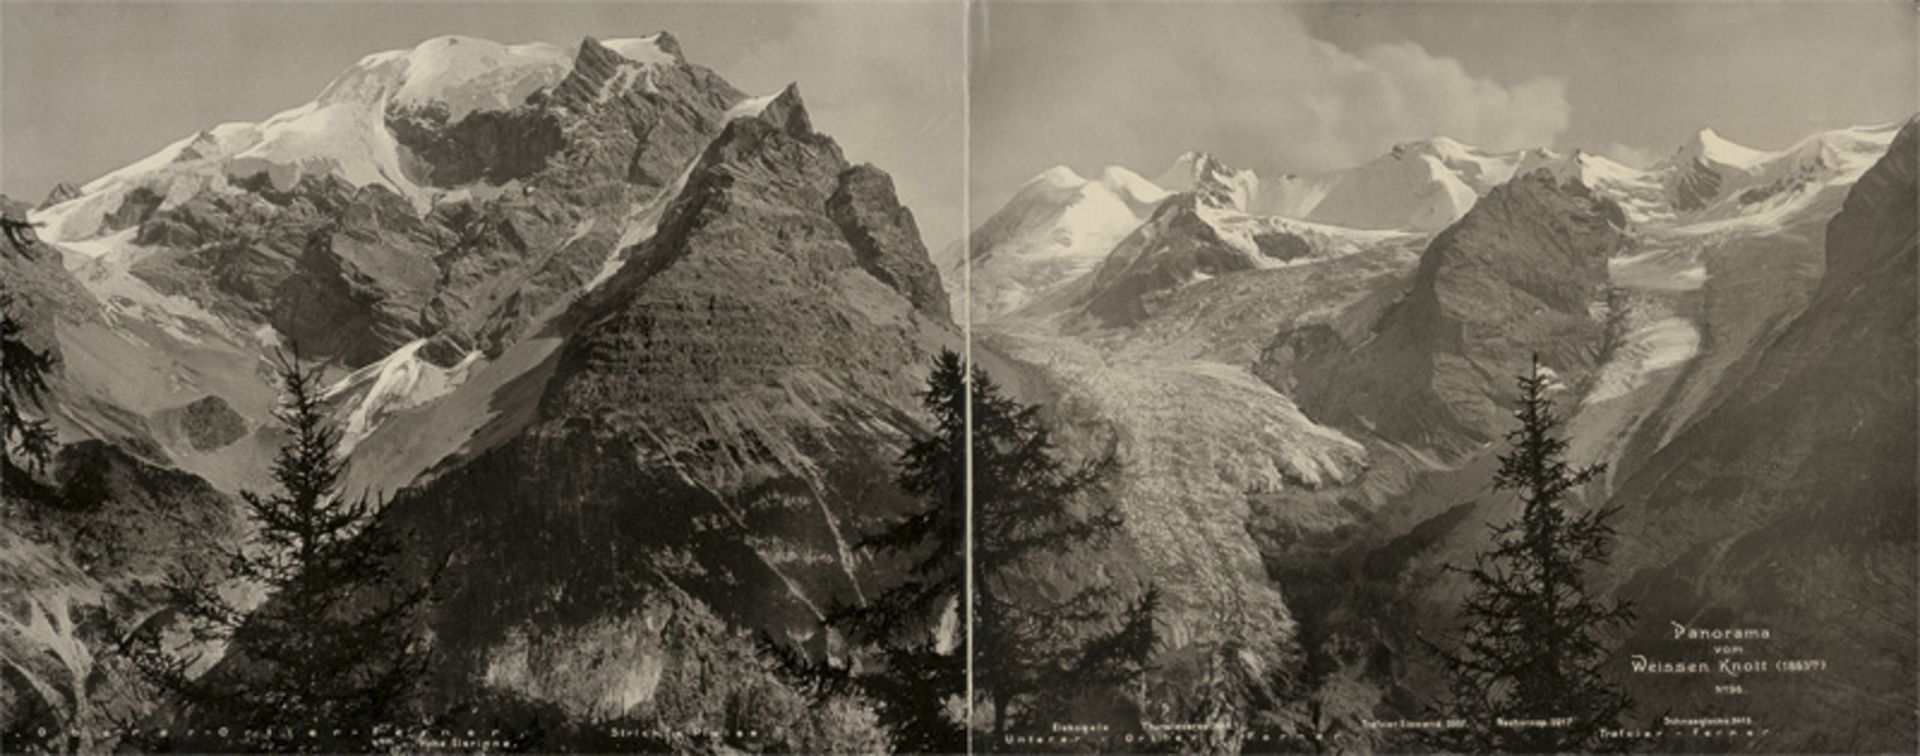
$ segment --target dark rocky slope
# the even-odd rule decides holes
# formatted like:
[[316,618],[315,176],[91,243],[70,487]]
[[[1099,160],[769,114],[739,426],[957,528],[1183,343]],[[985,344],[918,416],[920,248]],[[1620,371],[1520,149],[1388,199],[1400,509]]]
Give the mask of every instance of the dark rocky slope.
[[1156,301],[1166,293],[1199,280],[1259,269],[1269,265],[1315,256],[1317,247],[1304,236],[1274,223],[1245,233],[1247,239],[1227,239],[1220,223],[1229,215],[1242,224],[1254,224],[1254,220],[1244,215],[1246,197],[1231,184],[1237,172],[1209,156],[1201,155],[1195,164],[1192,189],[1162,201],[1145,224],[1124,239],[1090,276],[1081,306],[1084,313],[1106,326],[1134,326],[1149,318],[1157,307]]
[[1499,435],[1512,376],[1522,373],[1534,351],[1571,386],[1578,386],[1598,352],[1604,326],[1592,309],[1604,300],[1608,257],[1628,244],[1612,202],[1595,197],[1578,184],[1557,185],[1545,172],[1522,177],[1495,189],[1429,245],[1407,291],[1376,317],[1374,307],[1356,307],[1344,319],[1283,332],[1267,347],[1254,371],[1291,397],[1315,420],[1453,458],[1468,454]]
[[0,649],[0,748],[14,753],[35,750],[94,752],[111,748],[121,726],[146,712],[154,692],[117,648],[124,635],[165,607],[167,577],[188,571],[217,576],[226,568],[218,554],[241,535],[236,503],[196,476],[156,465],[120,447],[90,439],[61,448],[43,481],[9,487],[0,506]]
[[832,140],[813,131],[797,92],[789,88],[757,114],[735,119],[705,151],[652,239],[632,250],[624,269],[550,326],[566,336],[526,427],[444,469],[429,484],[401,495],[385,514],[422,535],[421,554],[452,552],[454,581],[433,625],[446,657],[440,690],[447,695],[485,685],[555,704],[582,718],[646,717],[683,725],[720,726],[729,697],[767,677],[747,652],[754,628],[820,652],[830,650],[821,615],[838,604],[860,602],[885,580],[851,545],[878,520],[910,505],[892,482],[894,460],[909,436],[923,431],[915,398],[934,350],[959,341],[938,294],[925,288],[934,271],[908,213],[899,209],[883,173],[847,164]]
[[1773,641],[1749,644],[1757,657],[1825,659],[1829,667],[1821,673],[1749,677],[1745,697],[1714,697],[1700,685],[1663,686],[1655,703],[1750,714],[1774,731],[1753,749],[1812,751],[1910,751],[1915,747],[1914,646],[1916,627],[1916,425],[1916,264],[1916,162],[1920,160],[1919,126],[1909,121],[1887,154],[1856,185],[1827,229],[1827,271],[1807,308],[1761,355],[1756,366],[1718,407],[1660,451],[1622,489],[1614,501],[1625,508],[1618,558],[1625,595],[1640,601],[1648,621],[1632,648],[1652,654],[1700,649],[1667,642],[1670,621],[1692,625],[1770,628]]

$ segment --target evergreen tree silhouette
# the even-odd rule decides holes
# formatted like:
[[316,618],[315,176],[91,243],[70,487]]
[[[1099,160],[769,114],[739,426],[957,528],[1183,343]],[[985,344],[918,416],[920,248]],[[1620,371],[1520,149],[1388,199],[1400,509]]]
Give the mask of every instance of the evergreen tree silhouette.
[[[0,489],[19,493],[21,500],[36,502],[45,497],[41,484],[33,479],[51,460],[55,444],[55,433],[46,418],[29,415],[29,408],[41,411],[49,385],[47,379],[57,361],[50,350],[34,349],[25,339],[25,326],[15,313],[20,301],[0,281]],[[34,246],[30,238],[16,238],[13,220],[7,219],[7,235],[15,255],[32,259]]]
[[968,454],[971,437],[971,483],[973,495],[973,690],[992,712],[994,746],[1002,742],[1018,706],[1038,704],[1045,696],[1089,684],[1123,685],[1141,675],[1155,642],[1152,619],[1157,593],[1124,607],[1113,584],[1090,585],[1057,602],[1013,594],[1007,581],[1025,561],[1037,555],[1104,545],[1122,524],[1111,504],[1092,501],[1116,468],[1111,456],[1073,467],[1061,461],[1036,408],[1009,399],[983,371],[966,369],[959,355],[947,350],[935,358],[923,404],[935,420],[933,433],[911,445],[903,454],[899,482],[904,490],[928,502],[928,507],[861,541],[863,546],[907,559],[906,580],[865,605],[836,611],[831,619],[856,639],[880,645],[887,670],[867,677],[875,698],[889,703],[882,720],[899,732],[905,750],[951,751],[965,748],[965,733],[949,714],[966,691],[965,662],[956,637],[939,638],[943,620],[965,616]]
[[199,728],[228,727],[229,740],[174,745],[242,750],[364,750],[377,739],[376,727],[399,720],[425,671],[428,655],[412,628],[428,596],[432,578],[410,586],[397,570],[398,541],[375,519],[376,508],[364,498],[346,499],[337,491],[344,468],[338,456],[339,432],[325,416],[318,371],[302,368],[296,351],[278,356],[284,403],[277,415],[291,436],[276,457],[272,473],[280,490],[267,496],[249,490],[241,495],[257,532],[253,542],[230,553],[233,575],[266,597],[249,612],[204,576],[176,577],[168,587],[194,641],[223,642],[228,655],[204,675],[193,674],[202,661],[195,652],[166,648],[158,626],[149,625],[128,644],[132,657],[147,676],[182,699],[187,719]]
[[[1607,631],[1633,621],[1632,606],[1622,601],[1606,603],[1587,593],[1585,571],[1606,561],[1613,530],[1607,522],[1618,510],[1604,507],[1576,514],[1566,507],[1567,495],[1605,470],[1604,464],[1575,469],[1564,460],[1567,442],[1552,435],[1561,423],[1548,396],[1549,381],[1535,356],[1529,374],[1518,379],[1520,397],[1514,415],[1521,425],[1508,433],[1509,451],[1501,456],[1494,489],[1515,491],[1524,507],[1518,518],[1493,526],[1493,544],[1465,570],[1471,589],[1461,608],[1462,630],[1457,650],[1427,643],[1442,661],[1449,684],[1448,716],[1465,720],[1466,728],[1439,733],[1437,746],[1467,751],[1540,752],[1587,751],[1625,747],[1626,743],[1601,737],[1603,729],[1619,728],[1620,718],[1632,705],[1631,698],[1602,674],[1611,654],[1601,641]],[[1502,719],[1530,723],[1548,721],[1552,726],[1500,725]]]

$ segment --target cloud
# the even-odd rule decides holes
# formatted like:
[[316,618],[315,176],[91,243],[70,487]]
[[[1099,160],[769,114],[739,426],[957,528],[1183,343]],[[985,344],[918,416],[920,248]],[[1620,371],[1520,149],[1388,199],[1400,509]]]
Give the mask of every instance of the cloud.
[[[1318,139],[1304,161],[1319,155],[1339,156],[1348,163],[1374,156],[1389,142],[1442,135],[1494,150],[1550,145],[1571,123],[1565,81],[1544,76],[1508,85],[1468,73],[1458,60],[1433,55],[1414,42],[1383,43],[1353,55],[1326,43],[1303,43],[1315,53],[1289,63],[1308,74],[1290,82],[1327,102],[1329,107],[1310,112]],[[1275,93],[1276,108],[1287,110],[1285,93]]]
[[[1309,172],[1347,167],[1380,156],[1396,142],[1442,135],[1493,150],[1552,145],[1570,127],[1571,111],[1565,79],[1543,76],[1505,82],[1469,71],[1462,63],[1407,40],[1347,49],[1318,38],[1292,9],[1268,5],[1121,5],[991,6],[974,95],[976,171],[981,180],[1012,181],[1048,165],[1118,162],[1155,172],[1181,150],[1198,147],[1265,172]],[[977,165],[1021,162],[1020,168]]]

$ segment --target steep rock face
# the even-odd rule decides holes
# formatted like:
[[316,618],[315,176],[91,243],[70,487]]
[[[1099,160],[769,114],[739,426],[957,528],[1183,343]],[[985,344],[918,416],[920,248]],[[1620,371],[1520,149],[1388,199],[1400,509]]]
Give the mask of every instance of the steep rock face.
[[1705,209],[1749,182],[1771,155],[1727,140],[1709,127],[1700,130],[1667,159],[1661,167],[1667,175],[1666,183],[1671,204],[1678,212],[1695,212]]
[[547,159],[566,145],[562,122],[540,109],[518,109],[511,111],[478,111],[450,124],[445,107],[431,106],[415,110],[390,110],[385,123],[399,143],[407,146],[418,163],[416,170],[422,182],[434,186],[454,187],[479,182],[497,185],[529,176],[544,167]]
[[[626,266],[552,325],[566,334],[525,428],[441,471],[431,483],[401,496],[386,512],[432,538],[423,554],[453,546],[460,581],[436,621],[436,633],[456,661],[443,671],[450,685],[488,684],[519,689],[586,717],[652,714],[712,726],[711,710],[726,692],[699,682],[747,673],[745,658],[723,659],[735,626],[763,629],[823,653],[831,650],[820,617],[877,589],[873,567],[851,550],[861,533],[909,505],[892,481],[895,458],[909,437],[923,431],[915,397],[933,350],[960,338],[917,273],[931,270],[923,248],[887,225],[870,225],[866,210],[898,207],[877,171],[848,167],[832,140],[814,132],[796,91],[790,88],[755,113],[736,117],[702,155],[653,237],[632,251]],[[586,686],[543,678],[529,659],[586,657],[612,632],[624,637],[635,677]]]
[[180,416],[180,425],[189,442],[195,449],[205,451],[219,448],[237,441],[248,432],[245,420],[222,399],[216,396],[207,396],[185,405]]
[[291,276],[279,285],[270,323],[283,335],[319,355],[337,355],[350,366],[370,363],[422,334],[422,310],[441,273],[431,255],[434,243],[404,199],[378,186],[362,190],[329,227],[312,235]]
[[[378,126],[391,136],[408,179],[402,188],[435,193],[430,205],[379,182],[356,186],[337,174],[313,171],[285,184],[266,171],[215,179],[213,188],[163,198],[143,188],[131,190],[105,228],[138,225],[132,241],[141,248],[132,272],[159,291],[189,297],[226,318],[263,321],[301,344],[307,354],[361,367],[418,338],[434,338],[430,357],[450,365],[472,349],[496,355],[551,305],[586,282],[627,243],[635,207],[660,196],[725,123],[725,111],[744,96],[710,71],[689,62],[643,39],[623,45],[644,59],[636,61],[590,38],[582,42],[573,67],[550,88],[533,92],[514,107],[477,109],[439,100],[389,103]],[[343,96],[339,81],[322,98]],[[425,46],[461,42],[450,37]]]
[[8,598],[0,610],[0,710],[0,732],[7,733],[9,749],[43,748],[81,752],[110,751],[123,723],[147,710],[153,692],[117,647],[127,633],[167,605],[166,578],[188,570],[216,576],[225,568],[219,550],[240,538],[236,503],[193,475],[155,466],[116,446],[90,439],[60,449],[45,491],[8,491],[0,524],[0,589]]
[[1590,314],[1590,307],[1603,299],[1607,258],[1628,242],[1611,220],[1618,212],[1577,185],[1556,186],[1549,175],[1538,172],[1497,188],[1429,245],[1406,293],[1376,320],[1362,312],[1345,320],[1281,333],[1266,350],[1255,370],[1317,420],[1451,456],[1466,452],[1499,436],[1512,375],[1522,372],[1533,351],[1570,386],[1579,386],[1602,336],[1602,324]]
[[133,262],[132,272],[155,289],[205,302],[212,312],[235,319],[265,320],[274,316],[277,292],[294,272],[311,239],[355,201],[356,189],[335,177],[308,177],[286,191],[279,191],[263,178],[239,183],[239,192],[205,192],[155,214],[137,227],[132,242],[154,250]]
[[[1163,204],[1148,223],[1129,236],[1096,270],[1084,308],[1087,313],[1110,325],[1131,325],[1149,316],[1148,296],[1171,289],[1200,279],[1260,267],[1255,257],[1226,243],[1202,214],[1208,212],[1204,195],[1189,194]],[[1287,244],[1270,237],[1265,248],[1285,252]]]
[[[1766,656],[1825,659],[1831,671],[1796,677],[1755,679],[1745,701],[1715,702],[1772,724],[1773,734],[1753,748],[1792,751],[1904,751],[1914,749],[1915,576],[1916,344],[1916,188],[1920,125],[1910,121],[1881,160],[1863,176],[1827,228],[1827,271],[1805,311],[1764,350],[1755,368],[1719,406],[1654,456],[1614,499],[1624,510],[1616,563],[1627,578],[1620,591],[1640,601],[1648,626],[1632,640],[1636,652],[1670,652],[1667,620],[1691,625],[1771,628],[1773,640],[1763,645]],[[1678,685],[1658,688],[1656,705],[1707,706],[1707,691]]]
[[79,192],[78,188],[67,182],[59,182],[50,190],[48,195],[36,209],[44,209],[78,196]]
[[1258,183],[1250,171],[1236,170],[1203,153],[1189,153],[1162,179],[1182,188],[1184,192],[1162,203],[1147,222],[1132,233],[1103,260],[1087,282],[1081,305],[1084,313],[1109,326],[1133,326],[1151,316],[1157,297],[1186,285],[1224,275],[1288,264],[1313,256],[1330,246],[1327,239],[1311,239],[1305,229],[1277,218],[1248,215],[1248,210],[1257,199]]
[[626,57],[590,38],[583,41],[573,72],[554,89],[547,102],[554,109],[577,116],[567,131],[569,147],[563,159],[588,174],[619,177],[642,186],[660,188],[670,183],[685,167],[690,156],[699,152],[724,123],[724,112],[744,96],[709,69],[686,63],[672,37],[662,34],[655,44],[671,51],[672,63],[640,62]]
[[1692,160],[1676,169],[1670,183],[1673,207],[1681,211],[1697,211],[1705,208],[1719,197],[1723,178],[1711,165],[1699,160]]
[[890,176],[870,165],[861,165],[842,172],[836,191],[827,204],[829,212],[853,249],[862,268],[879,280],[898,290],[924,312],[936,320],[950,320],[948,301],[938,274],[927,255],[911,211],[897,201]]
[[1250,209],[1259,192],[1259,179],[1252,171],[1233,168],[1207,152],[1190,151],[1181,155],[1168,170],[1155,180],[1155,184],[1169,191],[1183,193],[1195,193],[1209,206],[1222,208],[1231,207],[1242,210]]
[[[79,320],[98,319],[98,302],[65,268],[59,250],[29,237],[22,245],[0,238],[0,289],[13,298],[9,314],[23,329],[22,339],[31,347],[52,352],[58,358],[60,346],[54,336],[53,326],[56,319]],[[0,194],[0,216],[16,221],[25,220],[24,206]]]

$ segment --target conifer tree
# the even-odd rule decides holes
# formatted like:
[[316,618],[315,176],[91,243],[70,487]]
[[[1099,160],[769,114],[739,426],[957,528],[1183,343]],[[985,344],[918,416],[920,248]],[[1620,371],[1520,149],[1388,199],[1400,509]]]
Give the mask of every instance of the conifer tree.
[[[1587,592],[1586,570],[1605,563],[1614,529],[1607,523],[1617,509],[1598,508],[1576,513],[1568,508],[1568,495],[1604,471],[1604,464],[1574,469],[1564,459],[1568,443],[1552,434],[1562,424],[1548,396],[1549,380],[1535,356],[1529,374],[1518,379],[1520,397],[1514,415],[1521,425],[1508,433],[1509,450],[1500,456],[1494,489],[1515,491],[1523,507],[1519,518],[1493,526],[1493,543],[1464,571],[1471,589],[1461,608],[1463,628],[1456,651],[1428,644],[1440,657],[1449,682],[1449,716],[1465,720],[1465,729],[1442,732],[1438,745],[1458,750],[1525,752],[1588,751],[1622,745],[1602,738],[1601,730],[1619,727],[1620,717],[1633,705],[1629,696],[1602,673],[1610,652],[1601,642],[1606,632],[1632,621],[1632,608],[1623,601],[1604,602]],[[1551,722],[1551,727],[1500,725],[1502,719],[1528,723]]]
[[922,403],[934,420],[933,434],[910,446],[903,455],[899,483],[905,491],[927,502],[928,507],[863,540],[861,546],[903,559],[908,580],[864,605],[841,609],[828,618],[858,640],[877,644],[882,670],[861,677],[857,683],[882,703],[881,723],[895,733],[896,747],[907,752],[958,752],[966,750],[965,724],[953,715],[964,705],[966,661],[955,637],[941,638],[942,622],[960,618],[965,586],[965,445],[967,420],[964,370],[958,355],[947,350],[935,362]]
[[234,577],[265,595],[258,607],[247,611],[201,575],[175,580],[169,585],[194,641],[224,643],[229,653],[210,672],[194,675],[202,660],[193,653],[165,648],[156,628],[148,627],[131,645],[135,660],[151,679],[182,698],[189,720],[204,726],[225,726],[240,739],[210,745],[255,750],[363,750],[375,737],[374,728],[402,714],[426,668],[427,654],[412,628],[432,580],[411,586],[396,569],[397,541],[375,520],[375,507],[364,498],[348,499],[338,494],[344,466],[338,456],[339,432],[325,414],[318,371],[300,367],[297,349],[290,358],[282,354],[278,371],[285,397],[277,416],[291,436],[276,457],[272,474],[280,489],[269,496],[250,491],[241,494],[257,533],[253,541],[229,554]]
[[965,614],[968,458],[970,437],[973,540],[973,688],[992,713],[994,744],[1002,741],[1019,705],[1035,706],[1049,689],[1074,689],[1076,684],[1120,684],[1141,673],[1155,641],[1151,620],[1158,595],[1151,595],[1125,611],[1112,584],[1089,586],[1058,602],[1015,595],[1007,581],[1035,555],[1103,545],[1122,524],[1112,505],[1092,500],[1116,469],[1111,457],[1072,467],[1061,460],[1035,408],[1009,399],[983,371],[968,371],[957,354],[947,350],[936,358],[922,402],[935,420],[934,432],[905,450],[899,481],[904,490],[928,502],[928,507],[863,540],[863,546],[907,559],[907,580],[864,606],[836,612],[834,619],[855,638],[880,644],[889,670],[873,677],[875,698],[891,702],[882,718],[900,734],[908,750],[953,750],[964,745],[964,733],[945,717],[954,698],[965,695],[964,662],[951,638],[936,638],[943,617]]
[[[34,349],[25,339],[25,327],[15,312],[19,304],[13,293],[0,284],[0,453],[0,463],[6,466],[0,485],[23,485],[27,482],[21,473],[37,472],[47,464],[53,451],[54,434],[46,419],[29,416],[28,407],[40,409],[48,386],[47,377],[56,361],[50,350]],[[8,236],[13,253],[25,258],[32,258],[32,242],[14,238],[14,232],[9,225]]]
[[1144,698],[1145,677],[1150,670],[1149,661],[1158,650],[1161,640],[1156,622],[1162,595],[1156,586],[1149,586],[1139,599],[1127,607],[1117,628],[1113,632],[1099,636],[1082,648],[1078,667],[1082,677],[1127,689],[1138,698]]

